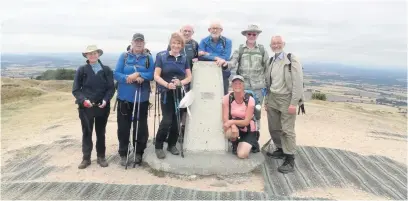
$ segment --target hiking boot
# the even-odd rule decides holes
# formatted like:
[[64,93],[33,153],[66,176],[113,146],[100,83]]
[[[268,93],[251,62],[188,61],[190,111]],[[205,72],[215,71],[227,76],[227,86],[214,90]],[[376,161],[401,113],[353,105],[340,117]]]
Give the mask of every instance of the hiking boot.
[[167,151],[168,151],[174,155],[179,155],[180,154],[178,148],[177,150],[176,146],[171,146],[173,147],[167,147]]
[[78,169],[84,169],[90,165],[91,163],[91,161],[89,160],[85,160],[87,159],[84,160],[79,164]]
[[108,165],[108,164],[105,157],[98,157],[97,159],[97,163],[102,167],[107,167]]
[[158,159],[164,159],[166,156],[164,151],[162,150],[164,149],[155,149],[155,152]]
[[268,152],[266,154],[271,157],[277,159],[282,159],[284,158],[284,154],[282,148],[277,148],[272,154]]
[[135,163],[137,164],[141,164],[142,160],[142,155],[140,154],[136,154]]
[[278,171],[285,174],[286,173],[293,172],[294,170],[294,166],[295,164],[294,159],[294,155],[291,155],[287,154],[284,162],[279,168],[278,166]]
[[238,141],[232,141],[232,153],[235,155],[237,155],[237,153]]
[[120,159],[121,157],[120,161],[120,165],[122,166],[126,166],[126,161],[127,157],[125,156],[121,156]]

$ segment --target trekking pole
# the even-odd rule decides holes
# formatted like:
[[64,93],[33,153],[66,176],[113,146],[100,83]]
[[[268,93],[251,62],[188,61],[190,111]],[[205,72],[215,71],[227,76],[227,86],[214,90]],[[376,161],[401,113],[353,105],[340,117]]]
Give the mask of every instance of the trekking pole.
[[[138,132],[139,134],[138,130],[139,124],[140,108],[140,104],[141,92],[142,84],[139,85],[138,102],[138,106],[137,117],[136,130],[135,139],[136,137],[134,144],[134,161],[133,168],[135,168],[136,164],[136,146],[138,138]],[[133,119],[132,120],[133,122]]]
[[158,99],[157,101],[158,93],[157,83],[156,82],[155,98],[154,103],[155,101],[154,106],[154,134],[153,141],[153,145],[155,145],[156,135],[156,129],[155,131],[156,125],[156,120],[157,112],[156,114],[158,107],[157,109],[157,105]]
[[[127,153],[126,164],[125,169],[127,169],[129,158],[129,150],[131,146],[131,139],[133,132],[134,128],[133,127],[134,123],[133,125],[134,114],[135,110],[136,98],[139,92],[140,95],[140,91],[136,90],[135,93],[134,102],[132,114],[131,121],[131,131],[129,136],[129,140]],[[136,151],[134,150],[133,150],[134,152]]]
[[[178,93],[177,88],[181,89],[179,88],[182,88],[178,86],[177,85],[175,90],[173,90],[173,95],[174,99],[175,109],[177,121],[177,127],[179,135],[179,139],[181,136],[181,138],[183,137],[181,133],[180,124],[180,111],[178,105],[179,107]],[[181,153],[181,155],[184,159],[183,144],[184,143],[180,143]],[[177,79],[175,76],[173,79]],[[180,91],[181,93],[181,90]],[[182,139],[181,140],[182,142]]]
[[115,111],[118,101],[117,97],[116,100],[114,104],[113,111]]
[[[113,108],[113,111],[115,111],[118,102],[118,98],[116,97],[116,100]],[[117,92],[118,84],[117,82],[115,83],[114,87]],[[117,96],[117,95],[116,95]]]

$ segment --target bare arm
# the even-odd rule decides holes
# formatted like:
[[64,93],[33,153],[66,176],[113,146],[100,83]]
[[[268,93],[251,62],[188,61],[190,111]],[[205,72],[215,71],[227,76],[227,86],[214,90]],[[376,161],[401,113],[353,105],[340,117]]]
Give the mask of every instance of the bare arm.
[[237,74],[236,70],[237,72],[238,65],[237,67],[239,54],[238,50],[235,50],[230,60],[231,61],[226,62],[223,66],[223,70],[230,69],[232,77],[233,76]]
[[223,122],[226,123],[229,119],[229,109],[228,98],[229,98],[228,96],[224,96],[223,99],[223,106],[222,104],[223,114],[222,112],[223,116]]
[[182,80],[181,81],[182,85],[185,85],[191,82],[192,74],[190,69],[186,69],[186,78]]
[[154,73],[154,80],[161,85],[166,87],[167,89],[168,84],[163,78],[162,80],[161,73],[162,69],[160,67],[156,67]]

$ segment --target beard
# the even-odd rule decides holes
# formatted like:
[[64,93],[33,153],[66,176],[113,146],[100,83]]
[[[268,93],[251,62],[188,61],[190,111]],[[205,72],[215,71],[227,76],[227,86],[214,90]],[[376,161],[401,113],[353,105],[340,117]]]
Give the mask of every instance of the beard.
[[282,48],[278,49],[276,49],[272,51],[276,54],[280,54],[282,52]]

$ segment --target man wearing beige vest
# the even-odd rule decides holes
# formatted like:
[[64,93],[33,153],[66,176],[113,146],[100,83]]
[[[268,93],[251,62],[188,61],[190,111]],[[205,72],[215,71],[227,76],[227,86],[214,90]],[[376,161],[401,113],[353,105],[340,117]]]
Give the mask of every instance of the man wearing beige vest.
[[293,172],[295,163],[294,159],[294,155],[296,151],[296,139],[295,128],[296,112],[297,106],[303,105],[303,77],[302,66],[293,54],[289,54],[283,51],[285,44],[281,36],[273,36],[271,40],[271,46],[274,56],[269,60],[265,75],[268,94],[264,104],[267,111],[268,124],[271,137],[277,149],[272,153],[266,153],[269,157],[281,159],[284,158],[284,162],[278,169],[279,172],[284,173]]

